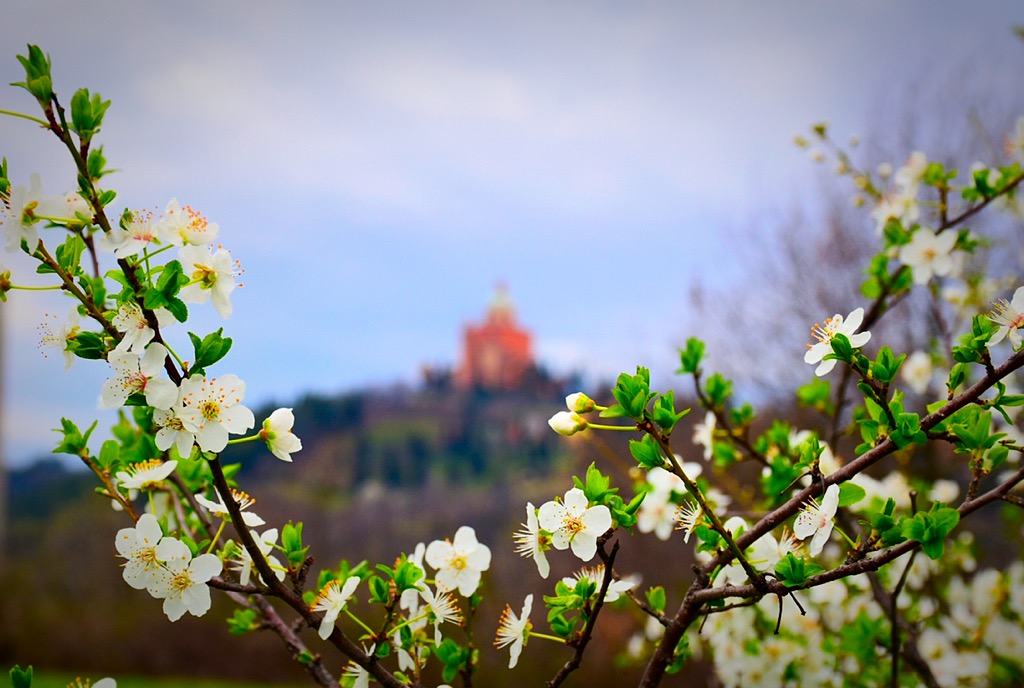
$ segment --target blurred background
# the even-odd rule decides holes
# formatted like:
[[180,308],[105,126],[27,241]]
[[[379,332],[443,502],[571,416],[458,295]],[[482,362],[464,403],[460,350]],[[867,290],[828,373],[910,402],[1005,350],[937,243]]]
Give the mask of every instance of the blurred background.
[[[304,450],[289,467],[260,452],[236,452],[264,516],[301,519],[326,566],[342,557],[383,561],[470,522],[495,554],[490,615],[532,589],[531,563],[514,557],[511,539],[526,501],[546,502],[599,455],[615,467],[623,448],[560,440],[545,425],[566,392],[583,389],[599,398],[619,372],[649,365],[658,384],[671,384],[679,345],[693,334],[708,340],[712,367],[734,377],[745,396],[788,412],[782,391],[808,378],[802,359],[809,324],[860,305],[858,271],[876,236],[866,209],[851,208],[852,187],[793,145],[793,136],[824,120],[839,142],[860,136],[854,159],[867,171],[886,161],[898,167],[915,148],[953,165],[1002,160],[1002,140],[1024,108],[1020,71],[1024,44],[1012,31],[1024,18],[1019,2],[699,3],[476,3],[220,2],[134,3],[7,0],[0,32],[0,83],[23,78],[15,56],[33,42],[52,56],[56,90],[65,100],[81,85],[113,101],[101,136],[120,207],[161,209],[172,196],[206,214],[245,271],[227,322],[209,308],[192,308],[194,333],[223,328],[236,344],[220,372],[234,372],[247,382],[246,401],[258,414],[293,405]],[[0,660],[82,671],[180,673],[184,659],[195,673],[302,681],[272,638],[228,637],[219,613],[170,625],[153,603],[123,586],[110,541],[124,522],[91,492],[91,480],[62,459],[49,459],[59,418],[110,426],[116,414],[96,408],[106,366],[79,362],[65,375],[61,358],[40,353],[40,324],[70,308],[61,298],[17,293],[0,308],[0,455],[10,486],[0,575]],[[57,142],[22,119],[0,118],[0,150],[17,185],[37,171],[50,194],[73,189],[74,177]],[[1002,220],[991,260],[1000,274],[1021,272],[1020,224]],[[886,341],[921,347],[929,336],[914,325],[927,305],[910,301]],[[637,539],[629,556],[641,572],[683,549]],[[564,657],[534,656],[515,678],[550,676]],[[0,254],[18,283],[43,284],[19,254]],[[0,109],[33,112],[26,92],[0,90]]]

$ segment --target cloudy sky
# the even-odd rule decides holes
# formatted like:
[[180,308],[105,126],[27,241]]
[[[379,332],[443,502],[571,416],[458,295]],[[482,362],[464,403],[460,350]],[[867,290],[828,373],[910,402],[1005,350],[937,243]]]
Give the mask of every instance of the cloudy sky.
[[[220,240],[246,269],[229,321],[198,307],[194,332],[223,327],[236,346],[222,370],[246,379],[251,404],[291,400],[306,391],[330,392],[416,380],[423,364],[452,365],[458,354],[460,327],[482,315],[498,281],[507,284],[522,321],[535,332],[538,357],[551,368],[609,375],[642,363],[669,371],[682,338],[701,330],[687,315],[688,289],[696,278],[711,285],[740,279],[727,228],[798,197],[813,167],[790,141],[812,123],[826,119],[840,137],[861,131],[877,103],[949,63],[1016,64],[1024,52],[1009,28],[1024,21],[1018,0],[967,3],[953,0],[741,2],[318,2],[208,1],[150,2],[6,0],[0,30],[0,84],[23,78],[14,54],[34,42],[51,55],[58,94],[86,86],[113,101],[101,136],[119,195],[115,207],[160,209],[172,196],[199,209],[220,226]],[[4,306],[3,445],[8,462],[18,463],[51,449],[58,418],[110,423],[114,413],[95,409],[106,366],[79,362],[65,376],[60,359],[40,354],[38,328],[47,313],[65,318],[69,302],[19,292]],[[48,192],[71,190],[75,181],[56,141],[24,121],[0,117],[0,148],[16,184],[38,171]],[[27,93],[4,87],[0,109],[32,110]],[[1019,88],[1019,68],[994,67],[977,78],[1014,74],[1005,87]],[[24,275],[18,255],[2,254],[0,261]]]

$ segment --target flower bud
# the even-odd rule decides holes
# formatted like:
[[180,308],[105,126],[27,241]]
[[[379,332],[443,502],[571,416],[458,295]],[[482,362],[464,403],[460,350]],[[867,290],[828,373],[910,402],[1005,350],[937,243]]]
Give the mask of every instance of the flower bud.
[[568,410],[578,413],[587,413],[594,410],[596,405],[594,401],[584,393],[578,392],[567,396],[565,400]]
[[550,427],[558,433],[565,436],[569,436],[573,435],[587,427],[587,421],[575,412],[563,411],[557,413],[549,419],[548,423]]

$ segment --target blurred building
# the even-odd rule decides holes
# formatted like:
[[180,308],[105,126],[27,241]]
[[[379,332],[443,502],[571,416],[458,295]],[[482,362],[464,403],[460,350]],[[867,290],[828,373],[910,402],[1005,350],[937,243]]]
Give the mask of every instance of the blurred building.
[[512,390],[521,388],[534,367],[531,333],[518,325],[514,308],[504,285],[499,285],[482,323],[465,325],[463,332],[461,359],[454,373],[455,387],[463,389]]

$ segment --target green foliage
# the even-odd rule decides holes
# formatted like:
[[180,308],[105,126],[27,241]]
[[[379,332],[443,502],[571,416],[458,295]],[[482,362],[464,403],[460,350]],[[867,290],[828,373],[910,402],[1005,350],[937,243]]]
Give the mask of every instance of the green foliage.
[[805,584],[810,577],[822,572],[824,568],[812,561],[795,556],[791,551],[785,557],[779,560],[774,569],[779,581],[790,587],[799,587]]
[[732,394],[732,382],[724,377],[719,373],[715,373],[708,378],[705,388],[705,392],[712,407],[724,407],[728,399]]
[[705,344],[701,340],[691,337],[686,342],[685,348],[680,350],[680,367],[676,372],[679,374],[697,374],[700,368],[700,364],[703,358],[705,349]]
[[977,315],[973,317],[971,331],[963,334],[957,339],[958,344],[953,347],[952,352],[953,359],[959,363],[980,363],[988,359],[987,346],[988,342],[998,327],[985,315]]
[[7,159],[4,157],[0,159],[0,197],[7,199],[10,194],[9,168]]
[[857,484],[850,482],[845,482],[840,485],[840,490],[838,504],[839,507],[846,507],[856,503],[863,499],[866,495],[866,491]]
[[[1009,448],[1000,442],[1007,433],[991,433],[992,412],[977,405],[971,405],[960,409],[937,425],[935,430],[946,431],[956,439],[955,452],[969,456],[973,459],[984,459],[983,469],[987,471],[995,470],[1005,462],[1009,454]],[[997,406],[997,410],[1003,411]]]
[[659,613],[664,613],[667,603],[667,599],[665,589],[661,586],[655,586],[648,589],[645,595],[648,605],[654,610]]
[[62,434],[62,440],[52,453],[63,453],[81,457],[88,457],[88,448],[87,448],[89,437],[98,425],[98,420],[92,423],[84,434],[80,431],[75,423],[65,418],[61,418],[61,428],[54,431]]
[[840,637],[843,649],[858,659],[862,666],[870,666],[878,661],[877,647],[886,645],[888,638],[888,625],[887,620],[881,617],[872,619],[862,610],[853,621],[844,625],[840,631]]
[[307,555],[308,546],[303,546],[302,534],[303,526],[303,522],[295,523],[288,521],[281,530],[281,541],[284,552],[291,566],[297,567],[302,564]]
[[935,560],[942,556],[944,549],[944,540],[960,521],[960,515],[956,509],[935,503],[929,512],[918,512],[911,518],[902,520],[902,533],[906,538],[920,543],[922,549],[929,558]]
[[544,596],[544,603],[548,610],[547,619],[552,632],[560,637],[567,639],[571,638],[578,628],[585,623],[591,611],[591,598],[599,591],[599,586],[587,577],[582,577],[572,587],[561,581],[556,582],[555,594],[551,596]]
[[371,575],[367,581],[370,592],[370,602],[385,604],[390,600],[390,586],[388,581],[376,575]]
[[603,505],[608,508],[615,523],[620,526],[630,528],[635,525],[637,519],[635,514],[647,493],[643,492],[637,495],[628,504],[617,494],[620,488],[612,487],[610,478],[601,473],[595,463],[591,463],[586,472],[586,482],[582,481],[579,477],[573,476],[574,485],[582,490],[590,503],[598,505]]
[[33,677],[33,667],[29,665],[26,669],[22,669],[16,664],[9,672],[12,688],[31,688]]
[[109,107],[112,101],[103,101],[98,93],[90,94],[88,89],[82,88],[74,93],[71,100],[72,129],[77,132],[82,141],[89,141],[100,129],[105,112]]
[[674,651],[672,660],[666,668],[666,673],[671,675],[679,672],[687,661],[693,656],[693,652],[689,645],[689,636],[683,635],[680,639]]
[[260,629],[260,625],[257,619],[257,612],[252,609],[235,609],[231,618],[227,620],[229,633],[233,635],[243,635]]
[[906,357],[906,353],[896,357],[888,346],[883,346],[879,351],[874,362],[871,363],[869,367],[870,376],[884,385],[890,385],[895,379],[899,369]]
[[902,542],[906,539],[903,534],[902,521],[897,521],[893,516],[895,505],[895,499],[888,498],[881,511],[872,512],[869,517],[869,523],[884,547],[889,547]]
[[107,354],[107,346],[104,340],[99,334],[89,331],[84,331],[80,330],[67,339],[67,348],[80,358],[90,360],[99,360],[105,358]]
[[115,440],[107,440],[102,444],[100,452],[96,459],[97,465],[102,468],[108,471],[119,463],[120,459],[120,444]]
[[646,435],[640,440],[629,440],[629,447],[630,452],[640,465],[649,468],[662,467],[666,464],[660,447],[655,439],[650,435]]
[[[55,256],[58,264],[63,271],[70,275],[76,275],[78,272],[82,254],[85,248],[85,243],[81,236],[74,234],[69,234],[64,243],[57,247]],[[41,264],[40,267],[47,267]]]
[[650,374],[649,369],[637,366],[637,374],[633,375],[622,373],[618,376],[616,385],[612,392],[617,403],[600,413],[601,417],[627,417],[638,421],[642,420],[648,402],[657,395],[650,391]]
[[828,381],[821,378],[815,378],[814,380],[802,386],[797,389],[797,402],[802,406],[806,406],[824,414],[831,414],[834,406],[833,401],[831,401],[831,386]]
[[445,638],[442,643],[434,648],[434,655],[443,663],[442,677],[445,682],[450,683],[455,679],[461,669],[469,663],[472,657],[471,649],[460,645],[450,638]]
[[205,375],[206,368],[223,359],[230,350],[233,342],[231,338],[222,337],[223,328],[219,328],[216,332],[210,333],[200,340],[198,336],[191,332],[188,333],[194,352],[193,362],[189,370],[190,375]]
[[[864,407],[859,413],[857,421],[864,442],[855,449],[857,453],[864,453],[886,438],[890,438],[900,450],[913,443],[923,445],[927,442],[927,437],[920,425],[920,418],[918,414],[904,411],[902,392],[896,391],[887,406],[883,407],[873,400],[872,396],[866,396]],[[873,395],[871,388],[867,387],[867,391]]]
[[[90,183],[97,181],[103,177],[108,172],[106,159],[104,155],[102,146],[98,146],[90,150],[87,160],[87,169],[89,176],[88,180],[80,179],[80,185],[86,193],[84,197],[89,198],[91,194],[88,192],[91,190]],[[116,197],[116,192],[109,190],[100,192],[99,199],[101,207],[105,207],[111,203]]]
[[719,548],[724,546],[724,541],[719,533],[709,526],[701,524],[693,530],[699,541],[697,548],[697,552],[716,552]]
[[652,408],[650,413],[652,421],[660,427],[666,436],[670,434],[678,421],[689,413],[691,409],[687,408],[679,412],[676,411],[674,403],[674,392],[670,390],[662,396],[658,397]]
[[23,88],[36,98],[42,108],[48,111],[53,95],[53,90],[51,74],[51,61],[49,56],[44,54],[39,47],[29,44],[27,56],[18,55],[17,58],[25,70],[26,78],[24,82],[15,82],[10,85]]
[[165,308],[180,322],[186,322],[188,315],[188,310],[184,303],[177,295],[182,287],[189,283],[189,278],[183,274],[181,263],[176,260],[171,260],[159,270],[159,276],[155,285],[146,288],[143,297],[144,305],[147,309],[154,310],[160,308]]

